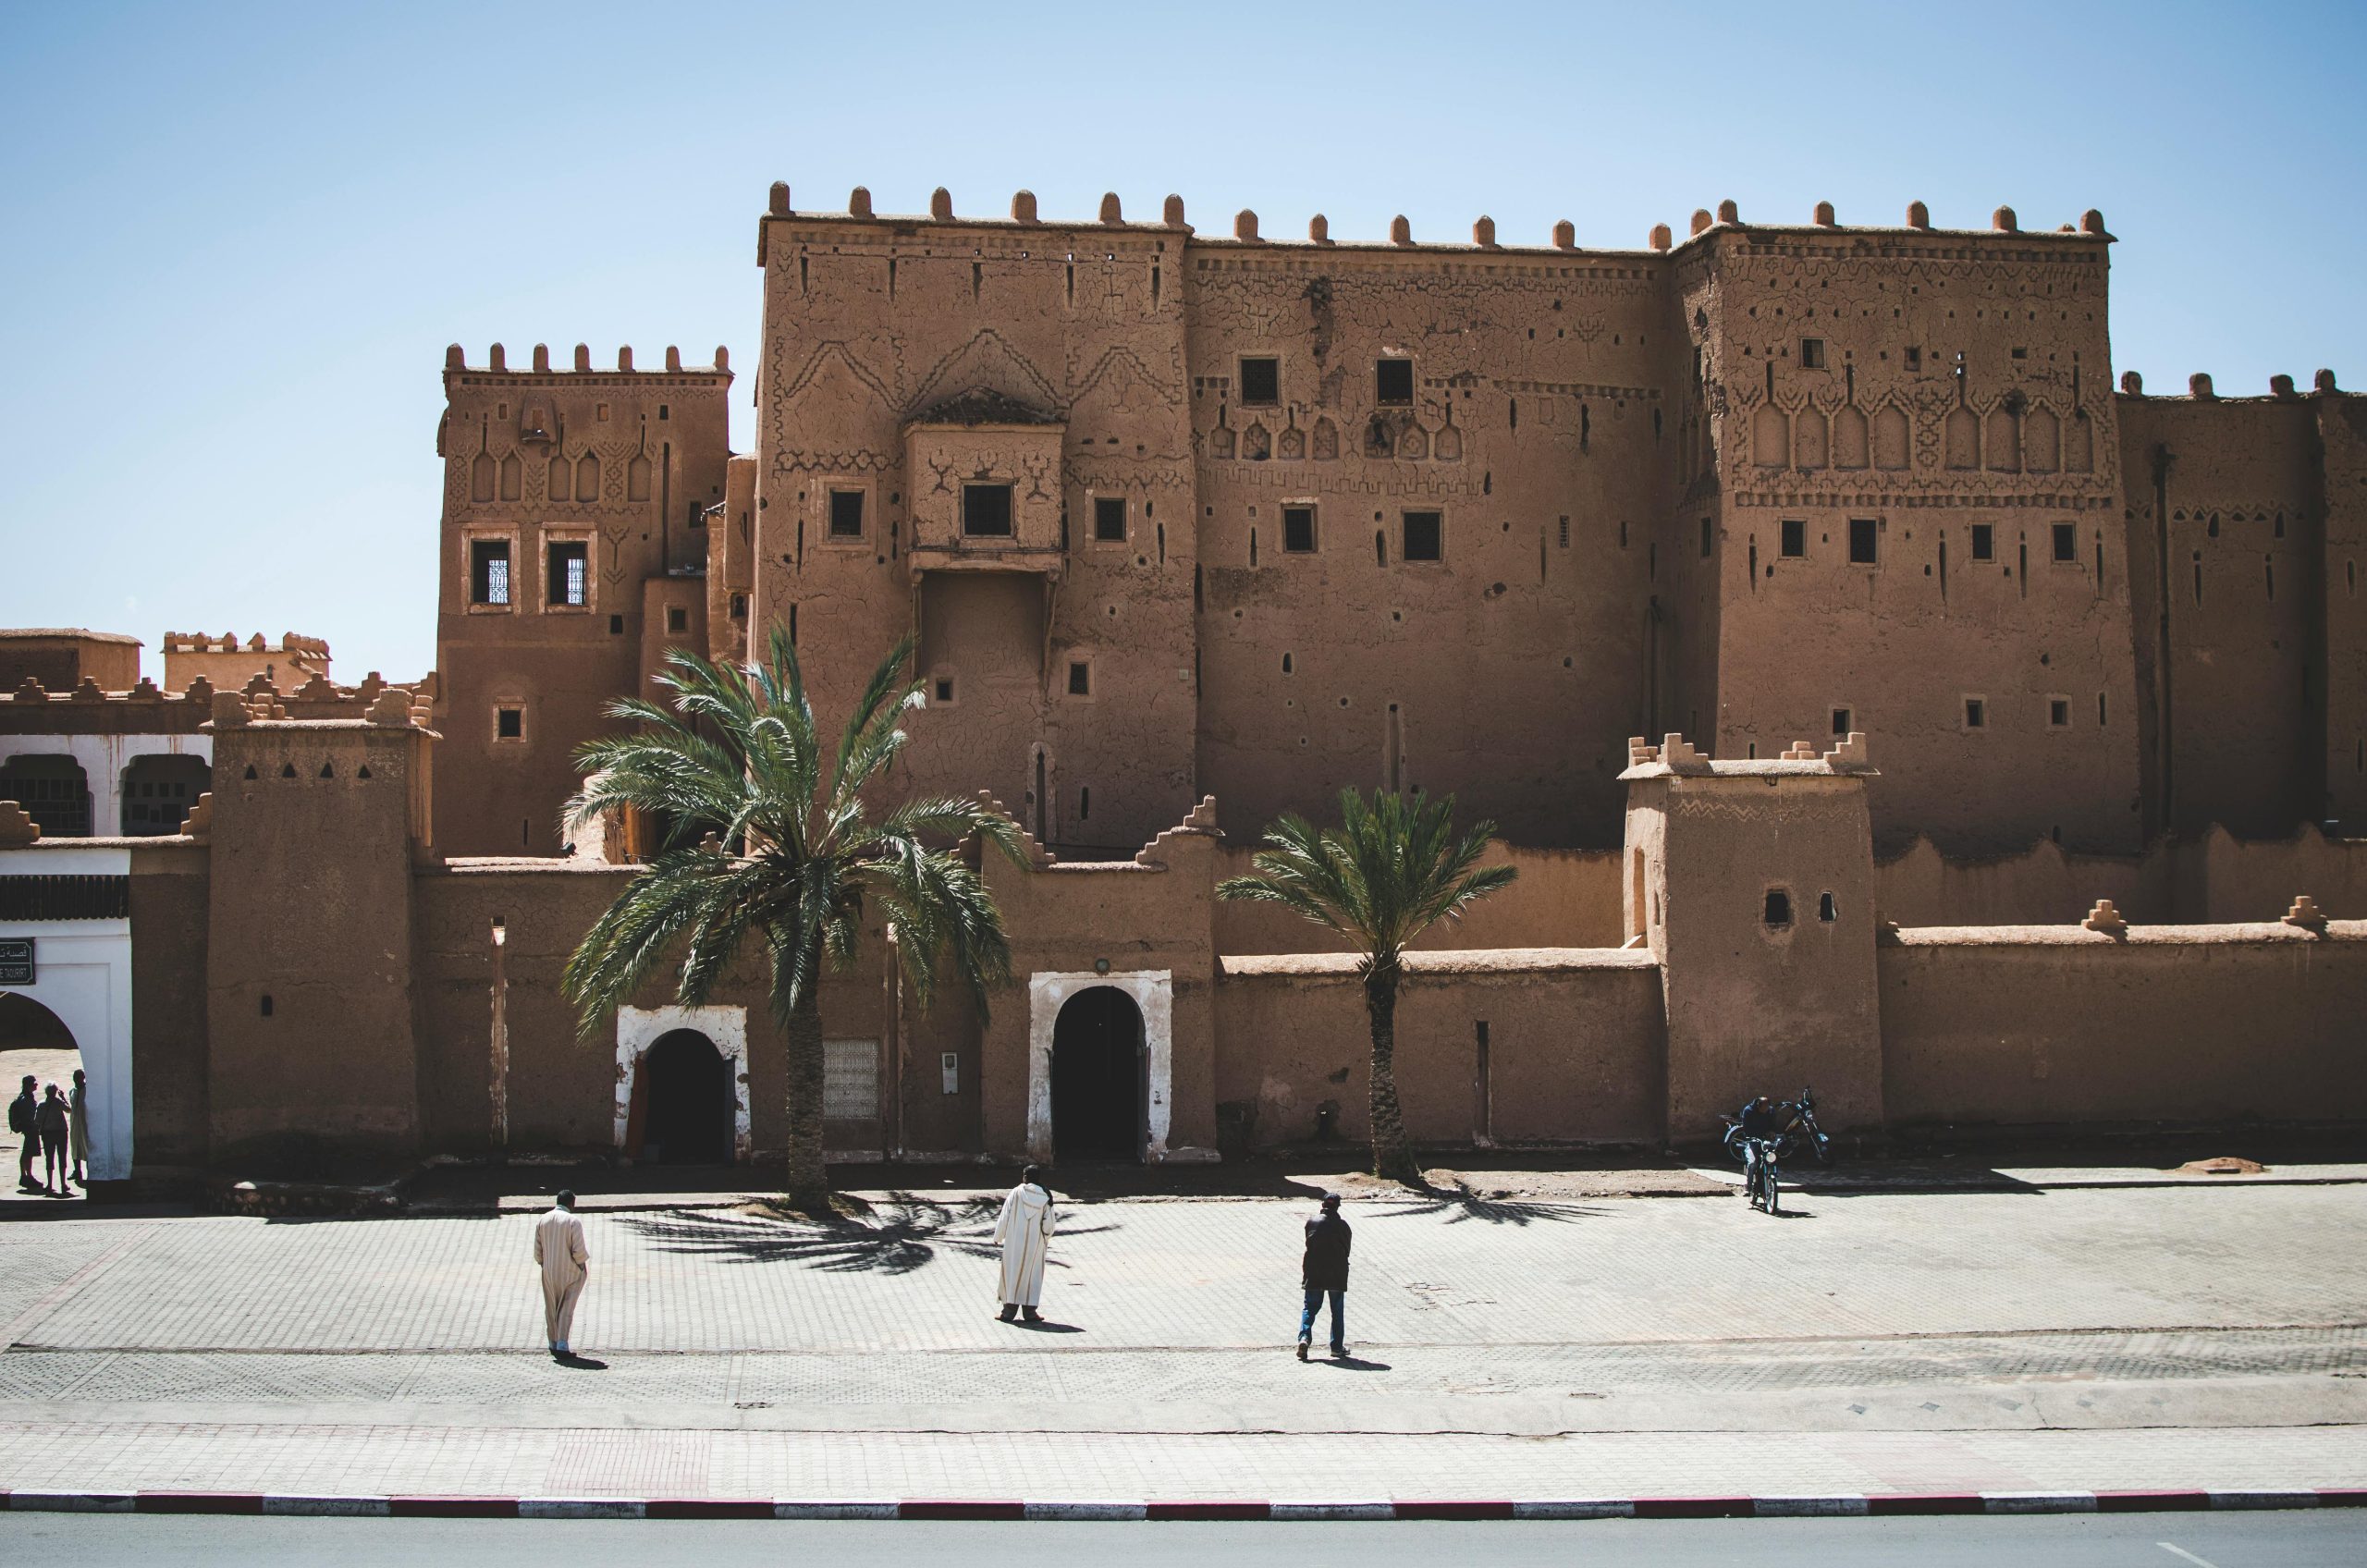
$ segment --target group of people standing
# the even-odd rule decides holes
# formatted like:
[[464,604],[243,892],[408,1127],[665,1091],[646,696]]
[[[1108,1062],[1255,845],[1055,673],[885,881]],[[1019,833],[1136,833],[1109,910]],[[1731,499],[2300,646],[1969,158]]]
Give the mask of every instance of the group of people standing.
[[[1056,1219],[1051,1194],[1039,1169],[1030,1165],[1003,1199],[992,1240],[1000,1249],[998,1320],[1041,1324],[1041,1294]],[[571,1361],[570,1325],[588,1274],[588,1250],[573,1192],[560,1192],[552,1209],[536,1219],[532,1256],[540,1271],[549,1354],[562,1363]],[[1327,1302],[1330,1309],[1330,1354],[1336,1360],[1347,1358],[1343,1309],[1353,1232],[1341,1213],[1338,1194],[1321,1194],[1318,1214],[1306,1221],[1302,1269],[1302,1312],[1295,1346],[1296,1359],[1307,1361],[1316,1317]]]
[[[89,1142],[86,1122],[86,1074],[80,1068],[72,1072],[70,1096],[52,1082],[43,1094],[37,1094],[38,1079],[31,1074],[23,1076],[19,1095],[9,1104],[8,1129],[19,1137],[19,1189],[20,1193],[70,1198],[76,1186],[88,1186],[85,1173]],[[42,1162],[42,1175],[37,1181],[34,1165]]]

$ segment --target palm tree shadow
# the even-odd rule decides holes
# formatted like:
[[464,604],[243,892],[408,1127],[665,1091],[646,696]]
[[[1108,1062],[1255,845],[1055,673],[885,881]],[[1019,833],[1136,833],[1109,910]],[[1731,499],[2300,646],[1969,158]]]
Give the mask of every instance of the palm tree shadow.
[[[991,1225],[1000,1207],[994,1198],[974,1198],[952,1204],[898,1191],[859,1218],[839,1217],[825,1219],[742,1213],[708,1213],[625,1217],[625,1222],[661,1250],[742,1263],[794,1263],[825,1272],[911,1273],[948,1252],[978,1257],[999,1257],[1001,1249],[991,1240]],[[1062,1230],[1063,1238],[1119,1229],[1115,1223]]]
[[1600,1211],[1573,1204],[1485,1197],[1466,1183],[1458,1181],[1451,1187],[1427,1186],[1404,1200],[1389,1202],[1378,1210],[1378,1219],[1443,1215],[1449,1224],[1478,1219],[1490,1224],[1524,1227],[1539,1222],[1564,1222],[1595,1215]]

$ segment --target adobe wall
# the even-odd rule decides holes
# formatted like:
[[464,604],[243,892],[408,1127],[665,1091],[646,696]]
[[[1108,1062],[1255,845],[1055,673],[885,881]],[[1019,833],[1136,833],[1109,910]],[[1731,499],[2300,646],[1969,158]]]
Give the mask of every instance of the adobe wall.
[[2079,856],[2043,839],[2018,853],[1974,861],[1945,858],[1925,839],[1876,866],[1877,902],[1883,919],[1900,925],[2007,925],[2077,923],[2100,898],[2111,899],[2126,919],[2142,923],[2258,921],[2280,918],[2297,895],[2308,893],[2331,918],[2367,918],[2367,839],[2331,839],[2307,824],[2286,839],[2246,840],[2216,827],[2194,839],[2159,839],[2141,856]]
[[293,691],[314,677],[330,678],[332,655],[325,640],[286,632],[275,644],[257,632],[243,643],[233,633],[217,639],[209,634],[168,631],[163,634],[164,686],[179,691],[201,677],[216,688],[238,689],[258,675],[284,690]]
[[[1536,948],[1615,948],[1625,939],[1621,918],[1620,851],[1542,849],[1508,843],[1491,839],[1481,864],[1510,864],[1518,873],[1515,882],[1466,911],[1459,920],[1441,923],[1417,941],[1417,950]],[[1343,940],[1294,913],[1273,904],[1220,900],[1214,907],[1216,948],[1222,954],[1326,953],[1348,950]],[[1226,839],[1216,851],[1216,875],[1220,880],[1251,873],[1257,842],[1253,839]]]
[[[1659,973],[1649,952],[1600,949],[1502,949],[1411,954],[1396,1016],[1395,1074],[1410,1137],[1426,1144],[1647,1143],[1661,1138],[1662,1037]],[[1230,1151],[1313,1143],[1318,1108],[1335,1108],[1337,1137],[1353,1141],[1367,1137],[1369,1035],[1362,989],[1348,955],[1297,954],[1222,958],[1216,998],[1218,1120]],[[1489,1071],[1480,1077],[1478,1041],[1481,1024],[1487,1029]]]
[[[1608,846],[1619,834],[1621,742],[1644,713],[1653,523],[1665,510],[1674,437],[1664,412],[1669,314],[1665,269],[1650,255],[1497,247],[1490,224],[1484,243],[1418,247],[1194,238],[1184,275],[1200,570],[1198,788],[1215,793],[1227,833],[1249,836],[1283,810],[1320,811],[1343,785],[1453,791],[1470,819],[1491,818],[1523,844]],[[1443,552],[1435,563],[1405,558],[1404,515],[1417,508],[1442,513]],[[1279,359],[1279,399],[1246,407],[1238,368],[1245,354]],[[1380,404],[1376,362],[1411,359],[1412,404]],[[1314,551],[1285,552],[1283,507],[1315,508]]]
[[2299,398],[2221,399],[2200,376],[2191,398],[2124,396],[2118,401],[2128,484],[2128,534],[2143,573],[2134,627],[2139,672],[2151,695],[2145,708],[2146,790],[2162,827],[2191,837],[2216,822],[2245,837],[2275,837],[2317,816],[2324,779],[2323,619],[2324,507],[2317,410]]
[[[1066,864],[1051,862],[1024,872],[991,850],[983,854],[983,873],[1011,937],[1014,984],[990,998],[991,1018],[980,1035],[980,1146],[1003,1153],[1027,1147],[1033,1024],[1028,978],[1039,973],[1079,974],[1101,970],[1118,974],[1167,972],[1172,990],[1169,1150],[1215,1148],[1216,1023],[1212,993],[1216,966],[1212,913],[1216,843],[1213,804],[1205,802],[1183,822],[1147,843],[1133,861]],[[949,1023],[963,1001],[955,991],[940,995],[938,1024]]]
[[130,858],[129,907],[133,955],[131,976],[134,1166],[141,1176],[170,1169],[194,1170],[207,1163],[210,1136],[208,1015],[210,851],[202,841],[179,838],[137,840]]
[[[579,346],[574,371],[554,370],[539,347],[531,368],[509,368],[497,344],[486,366],[469,366],[457,345],[448,350],[444,376],[447,408],[436,439],[445,476],[438,576],[438,728],[444,736],[435,832],[448,852],[474,856],[558,851],[558,809],[579,781],[570,756],[581,741],[611,729],[606,705],[636,689],[644,657],[644,583],[706,562],[707,507],[724,499],[730,372],[720,349],[712,367],[683,367],[671,349],[664,369],[634,370],[627,349],[615,371],[591,371],[588,351]],[[580,606],[548,603],[548,548],[578,542],[590,547],[588,603]],[[472,603],[471,545],[477,540],[507,542],[510,551],[510,603]],[[521,735],[502,738],[497,714],[506,706],[521,710]]]
[[[1196,548],[1184,336],[1184,229],[1158,225],[1041,225],[1028,199],[1007,223],[871,217],[867,193],[852,214],[791,214],[786,187],[758,232],[765,304],[753,639],[775,622],[794,627],[819,707],[841,713],[899,635],[916,631],[930,652],[926,674],[951,681],[954,700],[910,716],[909,787],[918,793],[995,792],[1049,842],[1137,845],[1184,815],[1192,802],[1196,692],[1192,654]],[[916,576],[910,550],[914,507],[925,494],[949,505],[985,458],[989,478],[1013,484],[1020,508],[1055,506],[1067,554],[1030,552],[1021,573],[1026,605],[975,594],[940,597]],[[981,393],[1060,425],[1050,456],[1033,439],[1006,441],[963,468],[911,469],[906,425],[949,404]],[[864,533],[833,540],[827,516],[833,489],[863,496]],[[1125,501],[1125,541],[1090,543],[1095,496]],[[1032,668],[1004,669],[1000,650],[1021,624],[1033,641]],[[1003,675],[988,689],[967,679],[974,646]],[[1071,661],[1089,663],[1091,692],[1072,697],[1065,681]]]
[[[497,1150],[494,1107],[497,1080],[503,1085],[509,1149],[607,1155],[615,1150],[618,1030],[612,1019],[583,1038],[561,990],[562,971],[575,945],[630,881],[636,869],[587,860],[458,859],[421,868],[415,876],[421,1109],[430,1149],[477,1156]],[[903,1147],[963,1151],[968,1120],[937,1107],[940,1044],[929,1019],[899,1032],[889,1017],[888,954],[876,925],[849,968],[828,971],[821,998],[826,1039],[877,1038],[903,1061],[883,1078],[882,1099],[900,1082],[906,1098]],[[749,945],[706,1004],[745,1010],[751,1145],[756,1161],[779,1160],[787,1140],[786,1047],[771,1022],[767,961],[761,944]],[[880,1127],[826,1126],[826,1147],[879,1147]],[[632,1006],[656,1008],[674,1005],[674,974],[662,970],[635,997]],[[493,1042],[497,920],[503,937],[499,950],[506,1072]],[[975,1084],[975,1065],[965,1063],[964,1078]]]
[[2325,775],[2322,811],[2354,833],[2367,833],[2367,600],[2361,578],[2367,573],[2367,398],[2336,395],[2333,373],[2322,370],[2316,376],[2316,420],[2321,457],[2324,568],[2315,591],[2323,628],[2325,720]]
[[[1695,595],[1719,601],[1716,711],[1683,722],[1705,751],[1727,759],[1772,756],[1793,736],[1834,734],[1835,710],[1883,740],[1883,773],[1869,792],[1878,842],[1900,843],[1919,830],[1956,853],[2015,848],[2049,834],[2077,850],[2133,851],[2140,843],[2127,545],[2116,516],[2120,469],[2107,325],[2107,239],[2093,214],[2078,233],[2021,233],[2002,210],[1996,232],[1738,227],[1697,214],[1698,237],[1675,251],[1676,287],[1715,423],[1714,498],[1699,485],[1682,527],[1711,527],[1672,565]],[[1850,560],[1851,521],[1876,524],[1876,561]],[[1802,524],[1804,555],[1783,556],[1785,521]],[[2054,526],[2074,530],[2070,559],[2054,559]],[[1993,559],[1974,558],[1972,526],[1990,528]],[[1983,724],[1968,723],[1967,699],[1982,703]]]
[[13,691],[30,678],[52,692],[70,692],[87,679],[105,692],[129,689],[140,680],[140,640],[127,635],[74,629],[9,629],[0,631],[0,690]]
[[2355,1120],[2367,1095],[2367,1051],[2361,1051],[2359,1020],[2367,1010],[2367,922],[2335,922],[2321,935],[2277,924],[2131,929],[2121,938],[2073,927],[1903,929],[1878,949],[1885,1099],[1893,1124],[2221,1122],[2250,1117],[2293,1121]]
[[213,1158],[322,1147],[399,1156],[415,1151],[421,1133],[413,1012],[411,876],[413,855],[425,847],[429,804],[426,708],[396,688],[370,707],[367,717],[294,719],[266,693],[249,704],[237,693],[217,692],[210,728],[215,742],[207,961],[208,1106]]

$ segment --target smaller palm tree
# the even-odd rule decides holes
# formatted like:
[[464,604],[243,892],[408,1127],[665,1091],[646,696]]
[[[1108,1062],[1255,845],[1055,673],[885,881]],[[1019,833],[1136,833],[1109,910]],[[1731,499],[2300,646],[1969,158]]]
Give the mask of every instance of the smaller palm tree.
[[897,953],[922,1008],[930,1005],[941,962],[966,987],[983,1022],[989,988],[1010,980],[1009,940],[983,879],[959,851],[973,834],[1027,866],[1015,824],[975,802],[947,798],[910,801],[874,819],[872,800],[907,741],[900,715],[918,699],[908,638],[889,654],[860,694],[833,753],[818,729],[792,644],[777,626],[765,664],[741,668],[674,651],[657,682],[672,692],[671,705],[636,699],[612,704],[611,716],[641,724],[639,732],[593,740],[576,753],[588,777],[564,809],[570,833],[623,807],[666,826],[665,844],[585,935],[563,969],[563,987],[586,1038],[656,970],[681,957],[674,995],[681,1005],[704,1004],[744,944],[760,941],[769,959],[771,1014],[787,1045],[788,1194],[809,1208],[828,1203],[823,1155],[823,969],[852,962],[871,900],[897,927]]
[[1515,880],[1513,865],[1477,865],[1495,826],[1485,820],[1459,837],[1453,827],[1453,801],[1376,790],[1369,803],[1355,789],[1341,792],[1341,827],[1318,831],[1302,817],[1288,814],[1269,825],[1251,875],[1226,879],[1218,888],[1220,899],[1280,903],[1355,944],[1370,1029],[1369,1121],[1375,1174],[1422,1186],[1422,1173],[1408,1146],[1393,1074],[1394,1017],[1405,950],[1426,929]]

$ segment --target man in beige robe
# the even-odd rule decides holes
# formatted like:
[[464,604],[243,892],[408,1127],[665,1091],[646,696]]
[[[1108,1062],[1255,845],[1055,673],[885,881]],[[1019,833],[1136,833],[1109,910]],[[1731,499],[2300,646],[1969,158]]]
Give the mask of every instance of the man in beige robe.
[[571,1355],[570,1341],[572,1318],[587,1276],[588,1255],[583,1223],[573,1211],[577,1197],[570,1190],[558,1193],[554,1208],[536,1220],[533,1256],[541,1271],[549,1351],[555,1359]]
[[992,1240],[1001,1247],[999,1318],[1009,1322],[1017,1312],[1029,1323],[1042,1322],[1038,1307],[1049,1247],[1055,1222],[1051,1198],[1036,1167],[1028,1166],[1020,1183],[1006,1195]]

